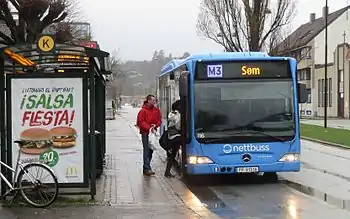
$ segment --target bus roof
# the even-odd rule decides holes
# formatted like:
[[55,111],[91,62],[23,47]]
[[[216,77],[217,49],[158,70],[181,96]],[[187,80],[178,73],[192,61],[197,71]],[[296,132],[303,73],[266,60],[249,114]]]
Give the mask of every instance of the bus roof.
[[203,53],[193,54],[185,59],[175,59],[171,61],[162,67],[160,73],[158,73],[158,76],[162,76],[173,71],[173,70],[187,62],[193,60],[215,60],[226,59],[245,58],[249,59],[250,58],[264,58],[271,57],[265,52],[216,52],[214,53]]
[[161,74],[171,71],[182,64],[185,60],[186,59],[175,59],[169,62],[161,68]]

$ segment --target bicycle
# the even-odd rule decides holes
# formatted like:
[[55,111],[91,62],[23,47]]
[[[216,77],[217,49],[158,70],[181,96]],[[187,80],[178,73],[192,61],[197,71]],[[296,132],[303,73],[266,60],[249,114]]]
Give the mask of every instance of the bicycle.
[[[10,195],[13,195],[10,205],[11,205],[17,195],[19,191],[24,200],[30,205],[34,207],[41,208],[46,207],[50,205],[56,201],[59,191],[58,180],[51,168],[47,165],[45,163],[37,162],[30,163],[23,165],[20,159],[20,148],[25,143],[22,141],[13,141],[18,147],[18,152],[17,161],[15,169],[12,168],[0,160],[0,166],[4,166],[7,169],[11,170],[13,177],[12,184],[8,181],[4,175],[0,171],[0,176],[7,185],[9,189],[7,191],[1,198],[5,198]],[[36,197],[40,197],[45,199],[44,194],[41,190],[44,186],[49,186],[53,184],[53,188],[49,190],[53,195],[43,203],[39,203],[31,199],[31,196]],[[52,178],[52,182],[47,183],[46,184],[47,180],[40,180],[29,172],[33,168],[39,168],[34,173],[38,174],[40,170],[48,172],[50,177]],[[19,169],[20,170],[18,177],[17,174]],[[24,177],[28,177],[28,180],[24,179]],[[18,181],[15,180],[16,176]],[[26,193],[28,189],[28,194]],[[28,184],[32,183],[32,185]]]

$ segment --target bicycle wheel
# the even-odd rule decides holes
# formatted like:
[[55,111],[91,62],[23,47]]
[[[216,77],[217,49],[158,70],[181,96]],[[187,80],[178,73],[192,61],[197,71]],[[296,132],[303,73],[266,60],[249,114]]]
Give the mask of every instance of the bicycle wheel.
[[[38,163],[33,163],[25,166],[20,172],[18,176],[17,181],[22,197],[24,198],[26,202],[34,207],[41,208],[46,207],[50,205],[57,199],[58,193],[58,182],[56,177],[53,172],[49,168],[42,164]],[[44,172],[45,176],[43,179],[39,179],[39,175],[43,175]],[[35,200],[39,198],[41,200]],[[47,191],[48,193],[44,192]]]

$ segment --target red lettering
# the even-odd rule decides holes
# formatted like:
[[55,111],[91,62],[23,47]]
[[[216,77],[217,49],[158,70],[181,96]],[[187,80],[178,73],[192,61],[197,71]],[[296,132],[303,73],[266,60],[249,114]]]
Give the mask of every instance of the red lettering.
[[44,111],[37,111],[37,112],[33,114],[36,116],[32,116],[32,120],[31,121],[30,126],[41,126],[42,122],[41,124],[42,116],[43,113],[44,115]]
[[63,114],[59,121],[59,125],[62,125],[62,123],[66,123],[64,124],[67,125],[69,124],[69,117],[68,112],[69,111],[65,110],[64,109]]
[[53,120],[53,115],[55,114],[51,111],[47,112],[44,114],[44,121],[41,123],[45,126],[47,126],[51,124]]
[[52,111],[48,111],[46,112],[41,110],[39,111],[26,111],[23,113],[22,120],[22,126],[26,125],[27,124],[32,127],[33,126],[47,126],[51,125],[55,126],[64,125],[71,125],[72,120],[74,117],[74,111],[70,112],[67,110],[62,111],[62,110],[54,112]]
[[22,119],[22,126],[24,126],[27,120],[28,121],[31,117],[31,112],[29,111],[25,111],[27,112],[24,112]]
[[70,117],[70,122],[69,126],[71,126],[74,120],[75,114],[75,110],[73,110]]
[[63,111],[59,111],[55,112],[55,115],[54,126],[57,126],[58,124],[58,120]]
[[32,112],[30,122],[29,121],[29,126],[39,126],[41,125],[36,122],[36,113],[34,112]]

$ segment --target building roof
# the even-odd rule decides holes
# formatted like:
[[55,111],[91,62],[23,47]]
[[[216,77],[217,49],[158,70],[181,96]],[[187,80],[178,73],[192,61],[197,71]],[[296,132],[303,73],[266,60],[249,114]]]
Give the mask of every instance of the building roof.
[[[283,53],[291,50],[305,46],[307,44],[319,34],[325,27],[325,22],[323,16],[319,18],[318,18],[311,22],[310,21],[304,24],[303,24],[298,28],[290,35],[277,47],[277,51],[279,51],[279,53]],[[350,6],[349,6],[342,8],[328,15],[328,25],[329,25],[345,12],[350,8]]]

